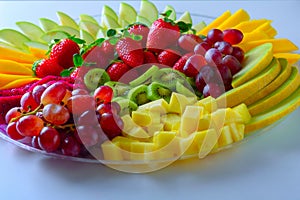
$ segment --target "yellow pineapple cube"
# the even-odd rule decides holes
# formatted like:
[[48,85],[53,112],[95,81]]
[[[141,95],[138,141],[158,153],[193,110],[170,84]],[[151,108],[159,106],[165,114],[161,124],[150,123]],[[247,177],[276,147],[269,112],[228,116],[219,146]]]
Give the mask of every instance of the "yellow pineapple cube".
[[231,132],[232,137],[235,143],[236,142],[237,142],[243,139],[244,138],[244,134],[245,126],[246,125],[242,124],[233,123],[229,125]]
[[210,129],[203,131],[199,132],[198,138],[195,138],[195,142],[198,142],[198,147],[199,151],[198,154],[199,158],[203,158],[207,155],[214,150],[218,148],[218,144],[219,132],[214,129]]
[[123,160],[122,153],[122,151],[118,145],[116,141],[116,143],[112,143],[112,142],[108,140],[101,144],[101,146],[104,158],[104,160],[112,160],[114,161]]
[[151,124],[152,123],[152,119],[149,113],[145,111],[133,111],[132,113],[132,117],[133,123],[134,121],[137,125],[142,126],[147,126]]
[[198,130],[200,116],[202,115],[203,111],[203,107],[197,106],[186,106],[186,108],[183,114],[182,113],[181,121],[180,132],[181,136],[186,137],[192,133]]
[[191,105],[195,103],[196,102],[196,98],[194,97],[187,97],[181,94],[173,92],[171,96],[171,97],[168,110],[169,113],[173,113],[182,114],[184,111],[187,105]]
[[196,102],[195,105],[204,107],[205,112],[207,113],[211,113],[217,110],[218,109],[218,105],[216,99],[210,96],[207,97]]
[[224,126],[221,130],[221,134],[218,141],[219,146],[225,146],[233,143],[234,141],[232,137],[230,127],[228,125]]
[[157,112],[161,114],[166,114],[168,109],[169,109],[169,106],[167,102],[163,99],[158,99],[160,100],[157,100],[147,103],[143,105],[139,106],[137,111],[142,111]]
[[232,108],[233,110],[234,111],[238,113],[242,118],[243,119],[243,123],[246,124],[250,121],[252,117],[251,118],[251,114],[250,114],[246,104],[243,103],[236,106],[237,107]]
[[130,159],[133,160],[152,160],[154,159],[154,155],[153,152],[155,149],[155,145],[154,143],[142,142],[132,142],[131,145]]

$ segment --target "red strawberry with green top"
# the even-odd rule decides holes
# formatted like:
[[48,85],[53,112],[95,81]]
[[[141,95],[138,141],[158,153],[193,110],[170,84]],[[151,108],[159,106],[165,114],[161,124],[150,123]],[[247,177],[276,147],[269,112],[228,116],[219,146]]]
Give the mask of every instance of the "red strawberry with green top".
[[167,49],[163,51],[157,56],[158,63],[172,67],[180,57],[181,57],[179,52],[175,50],[169,49]]
[[85,63],[89,64],[94,67],[103,68],[101,69],[106,69],[110,61],[109,59],[104,52],[102,47],[100,46],[94,46],[84,54],[83,54],[82,58],[83,57]]
[[80,48],[78,44],[74,41],[70,39],[66,38],[68,39],[63,39],[53,46],[51,50],[50,57],[51,59],[56,60],[57,63],[61,66],[66,69],[74,66],[73,59],[73,55],[75,54],[79,54]]
[[159,52],[164,49],[168,47],[176,44],[178,39],[180,36],[180,30],[178,26],[172,22],[163,21],[165,20],[161,18],[154,22],[150,28],[149,34],[148,35],[146,47],[151,50],[155,52]]
[[158,63],[156,56],[150,51],[145,51],[144,54],[144,61],[145,65],[147,63]]
[[127,37],[120,39],[116,45],[116,50],[118,54],[118,55],[123,62],[131,67],[136,67],[143,64],[144,62],[144,52],[140,41],[137,41]]
[[142,47],[145,48],[146,46],[147,39],[149,31],[149,28],[147,26],[140,24],[136,24],[128,28],[128,32],[135,35],[141,35],[142,37],[141,44],[142,42]]
[[122,62],[116,62],[112,64],[108,67],[107,72],[110,77],[110,80],[113,81],[119,81],[120,78],[127,72],[131,69],[128,65]]
[[184,73],[183,69],[188,59],[193,55],[195,54],[193,53],[188,53],[184,55],[174,64],[173,69],[176,70],[180,71],[180,72]]
[[35,64],[34,70],[37,77],[41,78],[45,77],[49,75],[60,76],[61,71],[65,69],[57,63],[56,60],[49,58],[51,59],[44,59]]

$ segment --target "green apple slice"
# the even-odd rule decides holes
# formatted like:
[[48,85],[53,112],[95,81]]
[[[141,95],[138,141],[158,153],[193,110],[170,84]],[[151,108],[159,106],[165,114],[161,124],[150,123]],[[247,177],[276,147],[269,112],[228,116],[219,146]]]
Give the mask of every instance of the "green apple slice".
[[139,15],[137,15],[137,17],[136,21],[145,25],[149,27],[150,27],[152,23],[147,19]]
[[[136,22],[136,18],[137,14],[136,10],[130,5],[126,3],[122,2],[120,5],[119,10],[119,16],[118,23],[122,25],[123,21],[127,22],[127,23],[131,24],[135,22]],[[124,27],[125,27],[125,26],[121,26]]]
[[20,22],[16,22],[16,24],[22,31],[27,37],[34,41],[37,41],[42,42],[42,40],[40,38],[45,32],[38,26],[30,22],[22,21],[18,21]]
[[156,19],[157,21],[158,15],[158,11],[156,7],[153,3],[148,1],[149,0],[142,0],[141,3],[140,7],[140,11],[139,15],[147,19],[151,22],[151,25]]
[[120,26],[117,20],[116,20],[112,17],[110,15],[106,15],[106,14],[102,16],[103,23],[105,28],[110,29],[110,28],[113,29],[120,28]]
[[25,49],[29,49],[28,48],[25,43],[25,42],[32,41],[29,38],[20,32],[13,29],[4,29],[0,30],[0,39],[1,39],[6,42],[10,44],[11,44],[17,48],[27,50]]
[[88,44],[92,43],[95,39],[95,37],[94,37],[88,32],[84,30],[80,30],[80,38],[86,41],[87,45]]
[[30,42],[25,42],[26,45],[30,47],[38,48],[39,49],[48,50],[49,48],[48,44],[45,44],[43,41],[43,43],[35,41],[28,41]]
[[100,29],[100,26],[97,24],[93,22],[89,21],[83,21],[83,20],[79,22],[79,25],[80,29],[85,31],[89,33],[91,36],[96,37]]
[[20,51],[26,53],[30,53],[29,49],[28,48],[26,49],[21,49],[14,46],[5,42],[0,41],[0,47],[1,47],[9,49],[16,51]]
[[106,26],[104,19],[104,16],[110,16],[110,18],[111,18],[115,21],[117,22],[118,21],[118,17],[116,13],[112,8],[107,5],[104,5],[102,8],[101,19],[101,23],[99,24],[103,27],[107,27]]
[[49,19],[45,18],[40,18],[39,20],[42,27],[45,32],[51,31],[59,26],[57,23]]
[[53,30],[53,31],[46,32],[45,34],[41,36],[42,39],[48,43],[49,43],[54,39],[59,39],[68,38],[69,36],[70,35],[66,32],[61,31],[57,31]]
[[196,32],[199,32],[200,31],[207,26],[205,22],[203,21],[202,21],[197,24],[192,26],[192,28],[196,30]]
[[81,14],[79,17],[80,21],[88,21],[93,23],[99,25],[98,21],[93,17],[89,15],[85,14]]
[[187,11],[183,13],[176,21],[177,22],[182,21],[188,24],[192,24],[192,19],[190,13]]
[[72,36],[80,37],[80,33],[79,30],[73,28],[68,26],[60,26],[53,30],[54,31],[60,31],[65,32],[71,35]]
[[62,26],[66,26],[71,27],[74,29],[79,30],[79,26],[78,25],[75,21],[75,20],[65,13],[59,11],[58,10],[57,15]]
[[164,10],[163,13],[165,13],[170,10],[172,11],[172,12],[168,18],[174,21],[176,20],[176,12],[174,8],[175,7],[170,6],[172,5],[167,5]]

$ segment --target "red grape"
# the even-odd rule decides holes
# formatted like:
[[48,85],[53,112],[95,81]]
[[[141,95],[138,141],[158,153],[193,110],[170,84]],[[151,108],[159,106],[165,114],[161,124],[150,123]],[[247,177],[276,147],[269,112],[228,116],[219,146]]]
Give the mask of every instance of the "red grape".
[[107,86],[101,86],[97,88],[94,92],[94,98],[98,106],[99,104],[105,102],[103,103],[111,102],[111,101],[113,97],[113,89],[111,87]]
[[69,120],[70,116],[68,109],[61,105],[55,104],[47,104],[43,109],[43,115],[44,119],[53,124],[57,125],[61,125],[65,123]]
[[207,65],[202,68],[201,69],[195,79],[196,89],[197,87],[198,91],[202,92],[204,87],[209,83],[211,83],[222,84],[222,80],[216,67],[211,66]]
[[93,126],[97,126],[99,124],[96,114],[97,113],[93,110],[88,110],[86,111],[80,115],[78,119],[76,119],[78,122],[79,123],[75,125],[77,126],[86,126],[88,125]]
[[213,66],[217,66],[221,64],[222,60],[222,53],[218,50],[214,48],[212,48],[208,50],[205,55],[205,60],[206,58],[207,63]]
[[178,45],[184,50],[188,52],[192,52],[193,51],[195,46],[199,43],[203,41],[199,36],[192,34],[185,34],[181,36],[178,40]]
[[66,91],[67,90],[63,83],[61,82],[56,82],[47,88],[43,93],[41,97],[41,103],[44,105],[51,104],[49,103],[56,104],[60,104],[60,103],[63,99],[65,97]]
[[244,51],[239,47],[233,47],[233,50],[231,54],[233,56],[236,58],[237,58],[237,59],[241,64],[244,59]]
[[67,136],[61,143],[61,148],[62,154],[69,156],[78,156],[80,154],[81,150],[81,145],[79,144],[74,136]]
[[40,147],[40,148],[48,152],[53,152],[57,150],[59,148],[60,144],[60,136],[59,132],[55,129],[51,127],[44,127],[41,132],[39,136],[38,137],[38,143]]
[[27,115],[29,116],[24,116],[20,118],[17,122],[16,127],[19,133],[24,136],[37,136],[41,133],[40,132],[44,126],[44,124],[43,120],[38,117],[34,115]]
[[229,55],[232,53],[233,49],[233,47],[227,42],[223,41],[219,41],[214,44],[214,48],[215,48],[221,52],[222,54]]
[[109,103],[104,103],[100,104],[97,108],[97,110],[100,114],[109,113],[117,114],[119,113],[121,108],[120,109],[120,105],[116,102],[111,102]]
[[227,56],[223,57],[222,61],[222,65],[224,65],[228,67],[230,69],[232,76],[238,72],[242,69],[242,65],[240,63],[234,56],[230,55],[225,55]]
[[222,31],[218,29],[213,29],[209,31],[207,35],[207,39],[209,43],[213,44],[218,41],[223,41],[223,38],[224,36]]
[[110,139],[112,139],[117,136],[121,135],[122,131],[124,125],[122,119],[117,115],[115,115],[111,113],[103,113],[105,114],[101,115],[100,121],[100,125],[103,131],[107,136]]
[[232,81],[232,75],[230,69],[225,65],[220,65],[222,66],[218,66],[218,69],[222,78],[224,85],[230,85]]
[[99,135],[100,129],[96,129],[95,127],[86,125],[87,126],[79,126],[77,127],[77,131],[75,136],[80,140],[82,144],[88,147],[95,145],[99,142]]
[[89,95],[75,95],[77,96],[73,96],[68,100],[67,105],[68,110],[75,115],[80,115],[84,112],[88,110],[95,110],[95,103],[94,98]]
[[37,149],[41,149],[41,147],[39,145],[38,140],[38,136],[33,136],[31,142],[31,146]]
[[35,100],[31,92],[26,92],[21,98],[20,103],[23,110],[28,111],[32,111],[38,107],[39,105]]
[[84,89],[79,88],[72,91],[72,96],[81,95],[87,95],[90,93],[88,91]]
[[194,47],[194,52],[195,54],[199,54],[204,56],[207,51],[211,48],[211,44],[210,46],[207,42],[202,42],[198,44]]
[[224,37],[224,41],[225,41],[231,44],[232,45],[238,44],[242,41],[244,36],[243,37],[243,33],[240,30],[236,29],[228,29],[223,31]]
[[42,94],[46,89],[47,88],[43,85],[38,85],[34,87],[32,91],[32,95],[37,103],[40,104],[41,100],[41,96]]
[[193,77],[197,76],[197,75],[201,69],[201,68],[207,64],[206,60],[202,55],[196,54],[192,56],[187,60],[187,61],[184,66],[183,69],[184,74],[189,77]]
[[216,98],[223,94],[225,92],[224,87],[221,86],[221,85],[213,83],[209,83],[204,87],[203,92],[203,96],[205,97],[212,96],[210,97]]
[[14,140],[19,140],[24,138],[24,136],[20,134],[16,128],[16,122],[11,122],[11,124],[10,122],[6,128],[7,135]]
[[13,108],[12,108],[6,113],[5,118],[5,122],[8,124],[12,119],[20,116],[22,111],[22,108],[20,107],[15,107]]

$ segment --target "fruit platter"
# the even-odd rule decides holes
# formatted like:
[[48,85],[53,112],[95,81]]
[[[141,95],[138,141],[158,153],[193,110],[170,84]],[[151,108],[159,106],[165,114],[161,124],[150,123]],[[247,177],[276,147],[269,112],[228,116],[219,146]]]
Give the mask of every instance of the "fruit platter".
[[57,19],[39,18],[40,26],[27,21],[15,22],[19,29],[0,28],[0,137],[22,148],[51,157],[82,162],[100,163],[121,171],[138,173],[154,171],[167,166],[179,159],[204,158],[211,154],[244,142],[273,128],[283,119],[298,108],[300,104],[300,77],[297,66],[300,58],[297,46],[287,38],[276,38],[277,31],[272,25],[271,19],[252,19],[249,13],[243,9],[232,12],[228,10],[208,22],[205,20],[193,21],[191,12],[178,13],[170,4],[160,11],[152,1],[141,0],[139,10],[125,2],[119,4],[119,11],[115,11],[108,5],[103,6],[100,17],[84,14],[75,19],[63,12],[57,12]]

